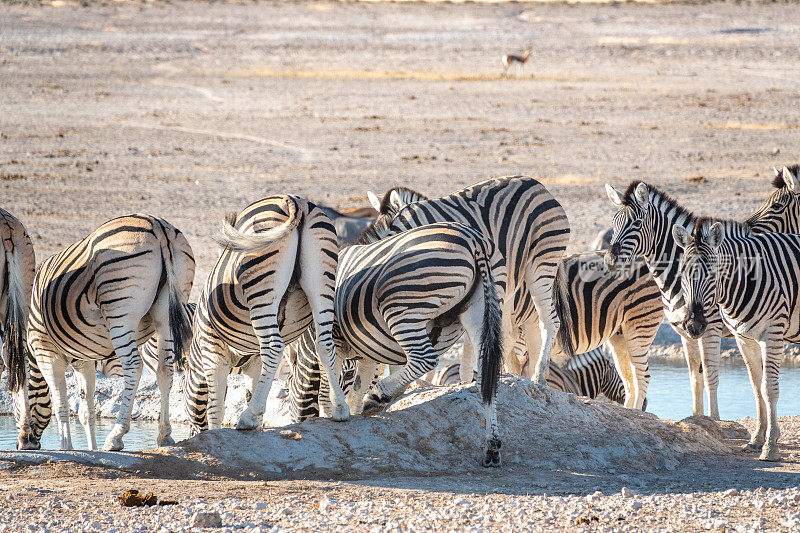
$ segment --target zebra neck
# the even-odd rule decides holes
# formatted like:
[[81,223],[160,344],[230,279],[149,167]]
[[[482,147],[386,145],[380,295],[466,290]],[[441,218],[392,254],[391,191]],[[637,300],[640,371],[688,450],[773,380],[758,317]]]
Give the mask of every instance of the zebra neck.
[[684,209],[669,202],[658,202],[654,198],[652,206],[656,209],[653,215],[653,226],[652,247],[645,256],[645,260],[660,291],[667,316],[671,322],[671,315],[684,308],[684,303],[679,272],[679,264],[683,251],[677,244],[672,235],[672,225],[680,225],[687,229],[690,233],[694,231],[696,217]]

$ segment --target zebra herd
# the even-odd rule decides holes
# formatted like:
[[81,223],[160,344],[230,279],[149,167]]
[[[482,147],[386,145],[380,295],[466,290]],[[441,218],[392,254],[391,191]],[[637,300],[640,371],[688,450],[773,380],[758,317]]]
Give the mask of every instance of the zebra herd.
[[[18,449],[36,449],[54,411],[63,449],[72,449],[65,375],[71,365],[81,386],[79,414],[91,450],[96,448],[94,402],[95,370],[125,379],[117,420],[102,449],[122,450],[144,362],[155,371],[161,398],[158,445],[172,444],[168,397],[174,369],[181,370],[185,406],[195,432],[222,426],[228,373],[239,372],[245,376],[248,402],[235,427],[245,430],[259,426],[285,346],[294,343],[289,353],[288,403],[294,420],[323,415],[342,422],[352,414],[372,415],[383,410],[416,379],[427,378],[441,384],[476,380],[485,411],[484,467],[499,467],[502,442],[495,407],[500,370],[592,398],[600,393],[631,408],[644,409],[649,380],[648,351],[663,318],[681,335],[691,380],[695,414],[703,414],[703,387],[707,390],[710,416],[719,419],[716,396],[721,336],[734,336],[748,366],[760,419],[748,447],[761,450],[761,460],[776,460],[778,373],[784,342],[800,340],[799,278],[800,234],[798,166],[776,170],[775,191],[758,211],[741,223],[696,216],[658,188],[635,180],[623,194],[606,185],[607,196],[618,207],[608,249],[565,257],[570,231],[565,209],[537,179],[520,176],[491,179],[436,200],[399,186],[379,198],[369,193],[378,217],[338,220],[339,213],[295,196],[277,195],[259,200],[224,221],[215,239],[222,249],[196,304],[188,302],[196,263],[185,235],[164,220],[148,215],[129,215],[112,220],[36,267],[32,242],[20,221],[0,209],[3,252],[0,315],[4,350],[0,368],[7,367],[19,432]],[[434,373],[439,360],[466,333],[467,342],[460,363]],[[353,228],[364,229],[352,244]]]

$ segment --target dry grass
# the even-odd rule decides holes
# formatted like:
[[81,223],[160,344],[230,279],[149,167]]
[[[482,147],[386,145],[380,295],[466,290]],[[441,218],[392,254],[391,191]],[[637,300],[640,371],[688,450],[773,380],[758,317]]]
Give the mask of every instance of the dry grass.
[[726,130],[762,130],[766,131],[779,130],[789,130],[800,129],[800,125],[796,124],[760,124],[750,123],[728,122],[729,123],[718,125],[709,125],[709,129]]
[[474,82],[506,80],[511,81],[564,82],[579,82],[602,81],[595,78],[583,76],[570,76],[542,74],[504,77],[499,73],[481,73],[450,71],[444,72],[413,70],[406,71],[374,70],[352,70],[348,69],[332,70],[306,70],[284,69],[280,70],[257,66],[245,70],[235,71],[229,74],[233,77],[250,78],[292,78],[315,79],[352,80],[402,80],[439,82]]

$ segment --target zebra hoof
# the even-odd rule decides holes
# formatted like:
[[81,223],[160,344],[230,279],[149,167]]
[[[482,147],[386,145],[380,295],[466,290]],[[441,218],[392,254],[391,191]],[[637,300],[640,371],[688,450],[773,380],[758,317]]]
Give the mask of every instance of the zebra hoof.
[[40,441],[37,440],[31,437],[18,437],[17,450],[39,450],[41,447]]
[[117,437],[109,436],[106,440],[103,447],[103,451],[120,451],[124,449],[124,444],[122,441],[121,437]]
[[248,411],[246,409],[241,415],[236,425],[236,430],[251,430],[257,428],[259,425],[259,418]]
[[487,442],[487,449],[481,464],[486,468],[493,467],[495,468],[501,466],[501,460],[500,451],[502,444],[499,438],[493,437]]
[[159,447],[170,446],[174,445],[175,443],[174,439],[169,435],[166,436],[158,439],[157,444]]
[[758,452],[762,450],[763,444],[753,443],[755,442],[749,442],[748,444],[744,445],[742,449],[745,451],[756,452]]
[[347,421],[350,416],[350,411],[348,406],[346,403],[336,407],[333,414],[332,419],[337,422]]
[[365,399],[363,403],[361,415],[365,417],[374,415],[384,410],[390,400],[378,396],[374,393],[370,393]]
[[777,445],[771,445],[767,444],[764,447],[759,457],[759,461],[775,462],[780,461],[780,454]]

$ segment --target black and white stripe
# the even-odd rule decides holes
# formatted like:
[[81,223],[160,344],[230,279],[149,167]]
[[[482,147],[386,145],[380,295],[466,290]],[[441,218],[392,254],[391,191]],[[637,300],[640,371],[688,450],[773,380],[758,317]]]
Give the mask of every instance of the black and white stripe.
[[[314,346],[326,373],[333,377],[335,352],[331,329],[334,319],[333,306],[338,247],[334,228],[329,218],[315,205],[301,198],[290,196],[271,196],[255,202],[224,224],[219,240],[224,249],[203,288],[194,319],[195,335],[190,349],[189,364],[184,376],[184,393],[190,421],[196,430],[222,427],[227,378],[233,367],[241,367],[248,380],[249,401],[236,426],[240,429],[251,429],[257,426],[266,406],[266,400],[286,343],[292,342],[313,323],[316,334]],[[331,400],[335,406],[332,416],[335,420],[346,420],[349,415],[343,392],[338,385],[331,388]]]
[[694,337],[702,335],[707,326],[707,315],[721,314],[722,319],[732,332],[745,359],[757,403],[758,425],[748,445],[749,449],[761,449],[760,459],[774,461],[779,459],[778,441],[779,433],[777,410],[779,371],[785,343],[800,341],[800,274],[800,235],[777,233],[753,234],[745,223],[699,219],[691,235],[685,228],[676,225],[673,231],[675,240],[684,250],[681,266],[682,289],[688,310],[685,328]]
[[195,265],[191,248],[183,234],[164,220],[147,215],[131,215],[111,220],[80,241],[44,261],[37,271],[33,286],[27,341],[31,356],[31,427],[34,439],[38,440],[50,417],[50,393],[58,424],[62,449],[72,449],[66,393],[65,370],[71,363],[81,380],[82,394],[79,417],[85,429],[90,450],[96,448],[94,425],[94,396],[95,362],[114,357],[119,358],[125,381],[117,422],[104,445],[105,450],[119,450],[123,448],[122,436],[129,431],[131,411],[142,368],[138,348],[155,334],[158,344],[157,380],[161,396],[158,443],[162,445],[172,443],[169,416],[169,392],[172,381],[172,367],[164,364],[171,351],[180,365],[182,354],[191,337],[190,321],[184,310],[192,285]]
[[[730,335],[718,312],[713,310],[705,317],[707,324],[703,335],[694,339],[683,325],[686,312],[679,272],[679,261],[683,253],[674,240],[671,227],[678,225],[694,232],[697,217],[679,204],[667,194],[657,188],[635,180],[622,195],[606,184],[606,191],[611,201],[620,208],[614,217],[614,236],[606,256],[607,263],[613,267],[630,265],[635,257],[643,257],[661,293],[665,316],[675,331],[680,334],[689,369],[693,400],[693,415],[703,415],[703,389],[705,384],[709,406],[709,415],[714,419],[719,419],[717,396],[721,339],[723,335]],[[778,190],[745,223],[754,233],[778,228],[800,233],[800,209],[797,205],[796,170],[784,169],[780,179],[774,182]]]
[[[338,352],[342,358],[357,359],[357,372],[347,396],[351,411],[368,415],[377,413],[404,391],[408,384],[435,368],[438,358],[466,332],[480,349],[481,392],[486,412],[486,445],[483,466],[498,466],[500,442],[495,409],[495,394],[502,360],[501,317],[502,284],[505,273],[503,261],[490,242],[473,229],[457,223],[437,223],[420,227],[374,242],[348,247],[340,252],[335,307],[338,327],[335,331]],[[326,379],[316,380],[313,369],[315,359],[309,349],[306,333],[300,342],[290,387],[290,409],[294,417],[300,419],[313,414],[316,388],[320,388],[320,398],[324,398]],[[375,383],[380,365],[403,365],[400,370]],[[375,238],[369,235],[364,235],[365,242]]]

